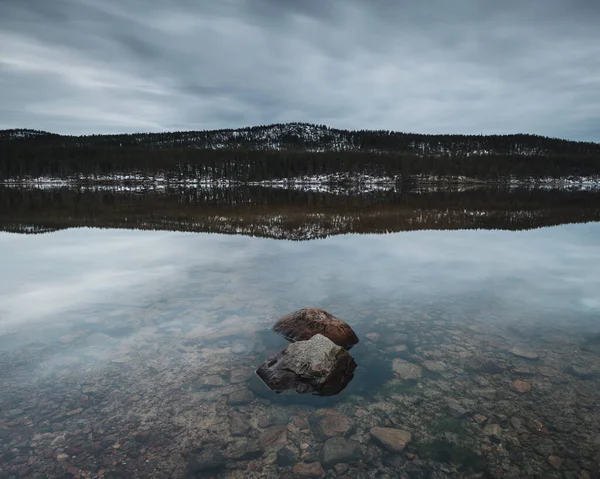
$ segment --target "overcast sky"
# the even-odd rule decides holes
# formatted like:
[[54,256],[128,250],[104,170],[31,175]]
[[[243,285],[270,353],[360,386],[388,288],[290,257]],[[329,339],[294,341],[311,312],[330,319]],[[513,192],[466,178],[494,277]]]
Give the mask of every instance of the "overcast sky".
[[0,0],[0,128],[26,127],[71,134],[224,128],[292,121],[312,122],[342,128],[367,128],[432,133],[499,133],[524,132],[600,142],[600,0],[425,0],[171,0]]

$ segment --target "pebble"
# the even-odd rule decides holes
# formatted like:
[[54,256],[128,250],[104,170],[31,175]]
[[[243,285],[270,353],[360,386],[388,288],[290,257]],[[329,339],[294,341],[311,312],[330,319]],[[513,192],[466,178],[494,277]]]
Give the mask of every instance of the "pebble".
[[188,464],[188,471],[193,474],[219,470],[223,468],[225,464],[225,460],[221,451],[215,448],[209,447],[191,453],[192,457]]
[[522,424],[521,420],[515,417],[512,417],[510,420],[511,424],[515,430],[520,430],[522,426]]
[[491,436],[500,437],[502,431],[501,427],[497,424],[487,424],[483,429],[483,433],[488,436]]
[[446,401],[448,410],[451,416],[455,418],[460,418],[465,416],[470,412],[462,406],[457,400],[451,398]]
[[472,416],[472,418],[476,423],[480,424],[484,423],[487,419],[486,416],[480,414],[476,414]]
[[6,412],[5,415],[8,419],[14,419],[20,416],[24,413],[24,410],[22,409],[11,409]]
[[600,376],[600,372],[597,370],[580,366],[571,365],[564,370],[568,373],[580,379],[589,380],[594,379]]
[[287,443],[287,426],[273,426],[268,429],[262,433],[257,442],[259,446],[270,446],[279,444],[283,444],[283,445]]
[[242,461],[255,459],[259,457],[263,454],[263,449],[256,445],[254,441],[243,440],[242,442],[238,443],[233,447],[228,456],[231,459],[238,461]]
[[291,466],[298,462],[298,451],[294,445],[290,444],[282,448],[277,451],[277,464],[283,467]]
[[59,435],[52,441],[51,445],[54,446],[63,446],[66,444],[66,440],[65,435]]
[[350,435],[354,428],[354,423],[349,417],[335,410],[325,410],[321,409],[316,411],[309,416],[309,423],[316,438],[322,441],[328,438],[338,436],[344,437]]
[[485,359],[469,358],[465,363],[466,366],[471,369],[482,373],[491,374],[500,374],[504,372],[505,368],[495,361],[490,359]]
[[366,334],[366,337],[370,340],[374,342],[378,341],[380,337],[380,334],[376,332],[371,332]]
[[408,432],[401,429],[377,427],[370,428],[370,435],[374,442],[388,451],[394,453],[400,453],[405,449],[407,444],[411,441],[412,437],[411,433]]
[[240,369],[236,369],[231,371],[230,376],[230,383],[235,384],[243,382],[247,380],[251,377],[252,372],[248,370]]
[[547,458],[549,464],[556,469],[560,469],[563,463],[563,459],[557,456],[551,455]]
[[141,430],[134,433],[133,436],[134,439],[141,443],[146,443],[150,440],[151,436],[151,431],[149,430]]
[[237,343],[233,345],[231,349],[233,354],[242,354],[246,352],[247,351],[247,347],[243,344],[239,343]]
[[322,466],[320,462],[314,462],[310,463],[298,463],[293,467],[293,471],[294,477],[305,478],[322,477],[325,473]]
[[511,390],[520,394],[524,394],[530,392],[531,390],[531,384],[527,382],[519,380],[515,380],[510,383],[509,386]]
[[531,360],[535,360],[539,358],[539,356],[537,353],[518,347],[514,347],[510,349],[509,348],[509,353],[513,354],[515,356]]
[[265,428],[273,424],[273,422],[270,416],[266,415],[260,415],[258,419],[257,423],[259,427],[264,428]]
[[495,389],[489,388],[485,388],[481,389],[474,389],[472,393],[476,396],[485,398],[490,399],[494,399],[496,396],[497,392]]
[[522,376],[533,376],[537,374],[537,371],[533,368],[530,367],[526,365],[520,365],[513,369],[513,373]]
[[254,398],[254,394],[250,390],[246,389],[243,389],[232,392],[228,397],[227,404],[232,405],[241,405],[249,403]]
[[426,360],[422,362],[422,366],[427,370],[431,372],[439,374],[444,372],[447,370],[447,366],[443,361],[431,360]]
[[409,349],[408,348],[406,344],[400,344],[396,345],[385,348],[386,351],[394,353],[400,353],[405,352]]
[[199,382],[202,386],[210,388],[211,387],[221,387],[226,385],[226,384],[222,377],[218,375],[211,375],[201,379]]
[[358,442],[338,437],[328,439],[324,444],[322,451],[323,464],[328,468],[332,467],[336,464],[353,462],[359,460],[361,456],[361,450]]
[[250,428],[250,419],[248,416],[234,412],[230,415],[229,420],[229,426],[230,432],[232,436],[243,436],[247,434]]
[[485,378],[481,376],[475,376],[473,379],[473,381],[482,387],[486,387],[490,385],[490,381]]
[[392,368],[394,373],[400,378],[404,380],[413,380],[421,378],[422,374],[422,369],[420,365],[409,362],[405,360],[398,358],[394,358],[392,364]]

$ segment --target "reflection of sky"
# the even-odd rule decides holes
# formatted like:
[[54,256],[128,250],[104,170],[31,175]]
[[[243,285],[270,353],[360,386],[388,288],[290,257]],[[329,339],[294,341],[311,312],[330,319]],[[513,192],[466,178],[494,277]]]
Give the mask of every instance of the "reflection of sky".
[[169,291],[185,289],[190,273],[200,271],[209,281],[211,274],[224,269],[230,272],[235,288],[228,290],[228,294],[273,296],[283,289],[294,304],[289,309],[310,304],[327,308],[330,297],[343,295],[373,295],[415,299],[425,295],[457,295],[472,291],[494,290],[494,294],[507,303],[517,301],[531,308],[570,308],[576,310],[600,313],[600,223],[540,229],[528,232],[484,231],[424,231],[377,236],[367,235],[340,236],[311,242],[290,242],[219,235],[87,229],[69,230],[51,234],[27,236],[0,233],[0,262],[3,274],[0,278],[0,334],[60,319],[69,312],[104,303],[140,303],[159,291],[168,298]]

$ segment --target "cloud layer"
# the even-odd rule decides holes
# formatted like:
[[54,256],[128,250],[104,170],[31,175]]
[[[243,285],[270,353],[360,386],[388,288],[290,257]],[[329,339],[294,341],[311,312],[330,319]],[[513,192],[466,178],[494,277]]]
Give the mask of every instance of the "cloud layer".
[[342,2],[263,0],[222,0],[218,2],[131,0],[124,2],[113,0],[4,0],[0,5],[0,128],[30,127],[65,133],[120,132],[206,129],[292,121],[306,121],[344,128],[368,128],[435,133],[497,133],[526,132],[600,142],[600,3],[595,0],[547,0],[492,2],[476,0],[432,1],[351,0]]

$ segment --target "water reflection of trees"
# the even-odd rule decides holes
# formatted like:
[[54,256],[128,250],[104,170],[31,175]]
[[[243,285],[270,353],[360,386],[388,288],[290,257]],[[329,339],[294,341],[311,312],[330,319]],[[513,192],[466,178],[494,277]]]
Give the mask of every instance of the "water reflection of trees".
[[496,229],[517,230],[562,224],[600,220],[600,192],[527,189],[499,189],[483,188],[464,191],[431,191],[375,192],[362,195],[344,195],[255,187],[203,189],[175,189],[163,191],[130,192],[75,190],[66,188],[46,190],[10,188],[0,188],[0,230],[22,233],[44,233],[72,227],[116,228],[224,233],[296,240],[303,240],[347,233],[382,233],[428,229]]

